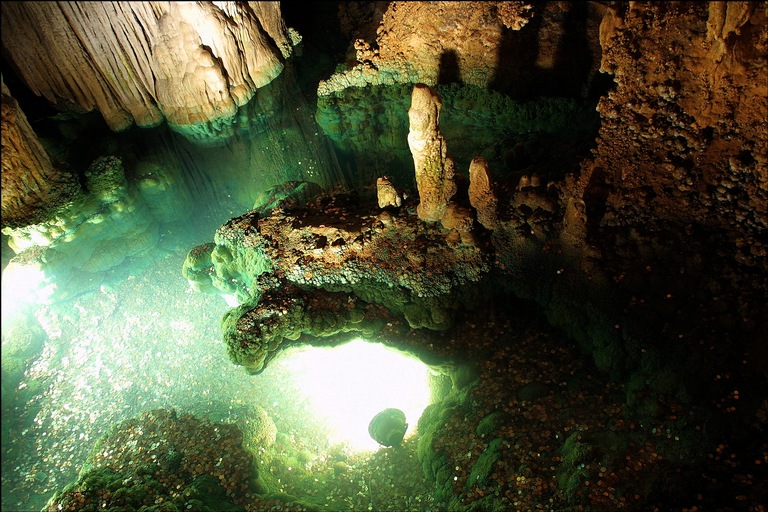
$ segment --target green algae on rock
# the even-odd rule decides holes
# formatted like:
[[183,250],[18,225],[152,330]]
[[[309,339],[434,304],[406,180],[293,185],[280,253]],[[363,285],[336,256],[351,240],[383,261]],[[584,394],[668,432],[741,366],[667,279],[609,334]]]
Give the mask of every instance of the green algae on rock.
[[405,415],[400,409],[389,408],[380,412],[373,417],[370,422],[368,428],[369,435],[382,446],[390,447],[399,445],[402,441],[408,426]]

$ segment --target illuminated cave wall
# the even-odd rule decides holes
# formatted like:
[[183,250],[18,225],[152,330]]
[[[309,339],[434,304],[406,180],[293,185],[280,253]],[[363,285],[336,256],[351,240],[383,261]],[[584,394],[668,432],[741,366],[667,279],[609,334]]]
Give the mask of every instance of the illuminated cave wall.
[[[189,174],[201,173],[216,186],[238,195],[238,204],[250,207],[256,193],[287,180],[312,181],[325,188],[340,181],[332,157],[316,135],[311,106],[306,105],[297,90],[289,61],[302,37],[284,24],[278,2],[228,2],[217,4],[186,2],[159,2],[82,4],[9,2],[3,5],[3,54],[12,72],[20,78],[19,84],[70,115],[98,112],[116,137],[132,127],[169,129],[180,136],[158,143],[177,145],[200,170],[188,169]],[[130,156],[139,157],[153,139],[136,140],[128,132],[119,144],[140,144]],[[91,132],[79,134],[93,143],[92,137],[110,132],[94,123]],[[196,151],[188,148],[225,148],[220,151]],[[92,148],[104,156],[112,147]],[[115,27],[115,31],[103,31],[106,26]]]

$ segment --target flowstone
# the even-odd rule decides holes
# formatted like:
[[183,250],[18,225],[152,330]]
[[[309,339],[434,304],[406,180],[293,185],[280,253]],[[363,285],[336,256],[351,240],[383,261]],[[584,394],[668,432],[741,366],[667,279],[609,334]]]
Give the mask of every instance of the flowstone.
[[370,208],[356,207],[350,197],[339,196],[333,199],[290,210],[276,208],[263,218],[253,211],[230,221],[216,232],[215,243],[204,244],[191,250],[182,271],[196,289],[237,296],[240,305],[226,314],[222,321],[227,350],[232,362],[258,374],[289,340],[307,343],[338,343],[363,334],[372,341],[388,342],[386,333],[401,332],[394,339],[405,337],[409,329],[446,330],[453,324],[453,310],[464,308],[475,299],[475,291],[489,270],[488,254],[476,245],[451,246],[446,240],[445,229],[438,224],[425,224],[407,210],[380,212],[371,200]]

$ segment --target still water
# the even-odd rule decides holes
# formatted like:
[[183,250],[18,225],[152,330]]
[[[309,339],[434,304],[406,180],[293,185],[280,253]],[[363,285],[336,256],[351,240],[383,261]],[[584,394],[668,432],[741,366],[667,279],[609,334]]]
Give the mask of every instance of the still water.
[[[228,360],[219,328],[220,317],[230,308],[221,297],[194,292],[179,271],[189,248],[203,241],[166,234],[148,263],[71,300],[53,305],[27,305],[13,323],[23,326],[14,330],[4,324],[3,352],[27,326],[37,326],[42,343],[36,356],[31,357],[19,384],[3,382],[3,406],[11,404],[3,418],[2,511],[40,511],[53,494],[75,479],[97,440],[117,423],[156,409],[170,409],[215,421],[238,423],[256,406],[265,410],[279,431],[270,456],[278,457],[289,450],[292,462],[300,451],[300,463],[312,472],[315,489],[309,493],[338,510],[369,503],[371,479],[366,473],[375,469],[378,476],[386,473],[381,467],[385,460],[374,451],[354,452],[349,445],[332,437],[331,417],[315,414],[317,403],[305,390],[313,387],[295,380],[294,375],[312,370],[311,357],[292,367],[281,359],[259,376],[251,376]],[[282,493],[307,494],[303,481],[291,479],[297,468],[277,466],[274,481]],[[411,465],[414,485],[424,486],[412,441],[400,455],[395,472]],[[9,311],[10,299],[3,297],[4,310]]]

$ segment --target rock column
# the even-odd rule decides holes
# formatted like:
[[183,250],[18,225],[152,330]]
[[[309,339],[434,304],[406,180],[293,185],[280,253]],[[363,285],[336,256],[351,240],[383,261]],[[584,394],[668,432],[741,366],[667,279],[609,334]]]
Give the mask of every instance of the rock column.
[[60,170],[55,167],[40,141],[29,124],[25,115],[3,82],[2,87],[2,213],[3,227],[13,227],[24,226],[46,220],[51,216],[54,209],[72,198],[80,189],[76,176]]
[[456,192],[456,185],[454,179],[454,162],[447,154],[447,146],[439,128],[439,115],[441,107],[441,101],[438,95],[424,84],[416,84],[413,89],[409,116],[410,128],[408,138],[409,147],[413,157],[415,169],[415,175],[420,202],[417,208],[419,219],[430,222],[439,221],[442,217],[450,200]]

